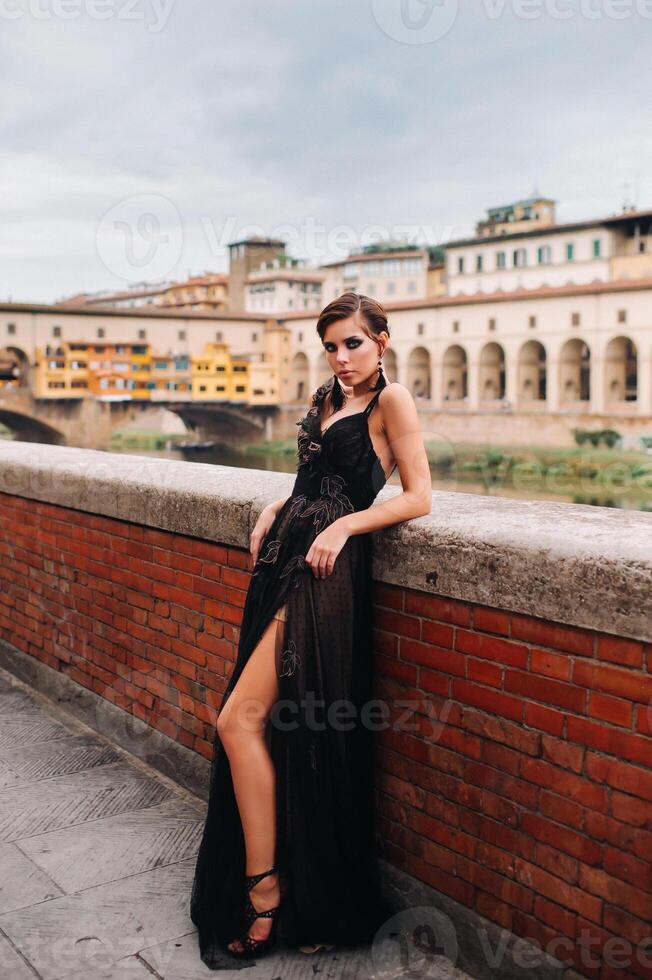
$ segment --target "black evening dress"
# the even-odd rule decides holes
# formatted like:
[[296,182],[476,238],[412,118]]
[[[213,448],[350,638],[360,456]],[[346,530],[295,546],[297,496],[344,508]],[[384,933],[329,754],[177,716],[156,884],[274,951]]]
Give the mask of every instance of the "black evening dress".
[[[326,579],[316,578],[304,559],[315,536],[343,514],[368,508],[387,479],[369,436],[368,418],[384,388],[378,389],[362,412],[341,416],[321,431],[320,416],[324,399],[334,384],[334,376],[315,392],[307,415],[298,421],[298,468],[294,486],[262,542],[245,601],[236,662],[222,699],[224,704],[273,615],[285,605],[285,624],[278,627],[275,657],[280,695],[267,724],[266,739],[275,768],[277,811],[275,864],[279,871],[283,903],[278,922],[279,940],[292,946],[322,942],[345,946],[367,943],[394,910],[382,895],[374,851],[373,734],[382,719],[372,693],[372,601],[371,534],[365,533],[349,536]],[[227,756],[216,730],[206,820],[198,854],[190,904],[191,919],[197,927],[201,959],[210,969],[234,968],[235,960],[225,946],[241,933],[246,859],[243,834]]]

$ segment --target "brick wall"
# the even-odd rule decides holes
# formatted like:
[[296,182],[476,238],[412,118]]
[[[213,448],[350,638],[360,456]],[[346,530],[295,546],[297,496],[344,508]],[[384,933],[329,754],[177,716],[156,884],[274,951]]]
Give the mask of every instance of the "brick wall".
[[[380,853],[392,864],[520,936],[536,939],[552,954],[588,977],[651,977],[652,961],[634,948],[650,937],[652,894],[652,650],[651,644],[379,582],[375,584],[375,641],[378,695],[391,705],[390,724],[377,733]],[[217,705],[234,660],[251,559],[247,550],[1,492],[0,497],[0,637],[209,759]],[[588,947],[601,958],[594,970],[587,966]]]

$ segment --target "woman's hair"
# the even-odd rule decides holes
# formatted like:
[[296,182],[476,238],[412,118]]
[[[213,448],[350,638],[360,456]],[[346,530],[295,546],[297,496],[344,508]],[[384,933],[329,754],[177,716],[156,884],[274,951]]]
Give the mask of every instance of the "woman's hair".
[[[387,315],[381,304],[368,296],[351,291],[347,291],[329,303],[322,311],[318,319],[316,327],[319,337],[323,341],[326,330],[333,322],[349,318],[359,312],[361,327],[372,339],[383,331],[389,335],[389,329]],[[335,382],[331,391],[331,400],[336,411],[343,405],[343,392],[340,383]],[[378,381],[368,390],[373,391],[382,389],[388,383],[385,376],[380,364]]]

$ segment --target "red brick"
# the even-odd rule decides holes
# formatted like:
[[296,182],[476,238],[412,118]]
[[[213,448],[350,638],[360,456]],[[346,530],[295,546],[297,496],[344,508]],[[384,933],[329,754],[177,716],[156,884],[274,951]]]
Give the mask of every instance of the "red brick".
[[526,754],[536,756],[540,754],[541,748],[541,735],[537,732],[531,732],[518,725],[497,717],[468,708],[464,708],[462,722],[464,728],[481,736],[506,745]]
[[636,667],[641,667],[643,663],[643,644],[637,641],[606,635],[598,637],[596,655],[597,659],[608,661],[618,664]]
[[589,700],[588,713],[591,717],[606,721],[612,724],[631,729],[633,714],[633,705],[627,701],[595,692],[591,692]]
[[504,686],[506,691],[519,694],[536,701],[540,701],[578,713],[583,713],[585,709],[586,693],[582,688],[518,671],[508,670],[505,674]]
[[532,703],[526,703],[524,711],[524,720],[525,724],[535,729],[548,732],[553,735],[562,736],[565,724],[565,715],[556,710]]
[[442,624],[425,619],[421,621],[421,641],[435,644],[441,647],[452,649],[453,643],[453,628],[446,624]]
[[543,758],[547,761],[559,766],[565,769],[569,769],[576,773],[580,773],[582,771],[584,760],[586,750],[582,747],[548,736],[543,736],[542,742],[543,752]]
[[571,670],[571,662],[568,656],[559,655],[546,650],[536,649],[531,650],[530,669],[533,674],[540,674],[564,681],[569,681]]
[[578,661],[574,664],[573,673],[573,682],[586,688],[639,702],[648,702],[652,700],[652,676],[633,670],[628,670],[601,664]]
[[602,847],[593,841],[579,834],[575,831],[534,814],[523,813],[521,823],[521,827],[524,832],[530,834],[538,840],[550,846],[554,846],[570,855],[587,864],[596,865],[601,863],[603,854]]
[[621,907],[633,915],[644,919],[650,916],[650,894],[628,884],[613,877],[601,870],[580,865],[579,885],[590,893],[597,896],[610,904]]
[[483,632],[499,634],[505,636],[509,635],[510,619],[509,614],[494,609],[490,607],[474,606],[474,628]]
[[455,648],[476,657],[481,657],[496,662],[518,667],[525,667],[527,662],[528,650],[526,646],[496,637],[472,632],[458,628],[455,637]]
[[493,689],[488,688],[460,679],[453,679],[451,685],[451,696],[463,704],[467,704],[510,719],[514,721],[521,721],[523,710],[523,702]]
[[652,771],[626,764],[621,760],[610,759],[591,752],[587,752],[586,760],[587,774],[590,778],[603,781],[612,787],[621,790],[626,793],[652,801]]
[[447,599],[411,590],[405,590],[405,612],[415,614],[422,617],[455,625],[466,626],[470,625],[471,619],[471,605],[451,599]]
[[511,636],[531,643],[565,652],[578,654],[589,658],[593,655],[594,635],[591,631],[579,628],[561,625],[550,621],[517,615],[512,615]]
[[533,782],[553,791],[563,797],[567,797],[588,807],[604,812],[606,807],[607,795],[605,788],[578,776],[573,773],[559,768],[541,760],[524,757],[522,762],[521,773],[522,778]]
[[567,910],[541,897],[537,896],[534,903],[534,916],[563,935],[571,937],[575,936],[576,913]]
[[374,581],[372,587],[374,604],[396,610],[403,611],[403,606],[405,591],[403,588],[380,582]]
[[467,675],[468,679],[479,683],[498,688],[502,688],[502,682],[503,672],[502,668],[488,661],[475,660],[471,658],[467,658]]
[[578,861],[567,854],[566,854],[539,841],[537,844],[534,862],[545,870],[561,878],[571,884],[576,884],[578,877]]
[[620,756],[632,762],[650,765],[652,747],[650,741],[647,737],[630,734],[592,721],[569,716],[567,720],[567,737],[571,740],[579,742],[593,748],[598,749],[611,755]]
[[[634,886],[648,892],[652,892],[652,863],[642,861],[629,854],[627,854],[612,847],[605,848],[603,868],[606,872],[625,881]],[[650,910],[652,911],[652,893],[650,898]]]

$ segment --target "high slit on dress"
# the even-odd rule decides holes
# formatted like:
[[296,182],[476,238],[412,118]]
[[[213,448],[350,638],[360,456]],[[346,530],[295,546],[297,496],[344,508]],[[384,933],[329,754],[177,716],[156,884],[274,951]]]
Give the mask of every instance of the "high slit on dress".
[[[281,616],[274,653],[279,693],[264,733],[276,773],[276,846],[274,863],[279,870],[283,902],[278,925],[280,939],[292,946],[322,942],[349,945],[368,942],[393,910],[382,894],[374,851],[373,732],[382,719],[373,703],[371,537],[368,533],[349,536],[326,579],[315,578],[304,557],[319,532],[345,513],[368,508],[387,479],[369,436],[368,418],[383,389],[374,394],[364,411],[339,417],[321,433],[321,408],[335,378],[316,390],[309,413],[298,421],[298,473],[290,496],[281,506],[261,545],[245,600],[236,661],[221,702],[222,708],[269,623],[277,614]],[[198,930],[201,959],[211,969],[234,966],[226,945],[242,932],[246,854],[228,757],[215,731],[207,816],[198,854],[190,904],[191,917]]]

